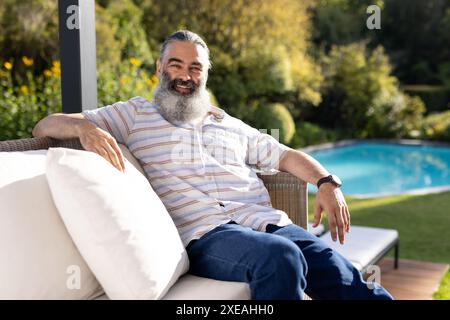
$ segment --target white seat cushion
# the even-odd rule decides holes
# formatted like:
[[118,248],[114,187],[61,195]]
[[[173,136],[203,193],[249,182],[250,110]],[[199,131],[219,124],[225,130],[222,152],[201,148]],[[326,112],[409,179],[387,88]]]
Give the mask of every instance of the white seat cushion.
[[187,299],[196,300],[250,300],[250,289],[248,284],[244,282],[240,282],[222,281],[200,277],[188,274],[186,274],[179,279],[178,281],[163,298],[165,300],[189,300]]
[[344,246],[337,242],[333,242],[329,231],[324,234],[321,238],[325,243],[338,252],[353,263],[359,265],[360,269],[367,267],[374,258],[394,242],[398,238],[398,234],[397,230],[379,228],[356,226],[351,226],[350,233],[346,234]]
[[[251,299],[249,285],[246,283],[242,282],[220,281],[196,276],[188,274],[186,274],[177,281],[163,298],[163,300],[247,300]],[[108,300],[107,295],[103,295],[95,300]]]

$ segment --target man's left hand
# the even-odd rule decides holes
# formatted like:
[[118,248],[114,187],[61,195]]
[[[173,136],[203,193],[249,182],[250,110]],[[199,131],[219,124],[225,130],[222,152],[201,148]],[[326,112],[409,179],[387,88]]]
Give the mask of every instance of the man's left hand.
[[350,213],[344,197],[340,189],[340,188],[328,183],[321,185],[316,195],[314,210],[314,220],[313,227],[318,226],[321,220],[322,212],[325,211],[328,217],[329,228],[333,241],[337,241],[337,235],[341,244],[344,244],[345,237],[345,233],[350,231]]

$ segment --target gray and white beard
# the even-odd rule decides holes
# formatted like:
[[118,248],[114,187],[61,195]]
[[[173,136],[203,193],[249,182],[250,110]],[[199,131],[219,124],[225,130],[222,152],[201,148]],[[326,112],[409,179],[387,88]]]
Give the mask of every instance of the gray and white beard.
[[161,114],[166,120],[174,124],[180,124],[192,121],[204,116],[208,112],[210,105],[210,100],[208,92],[206,89],[204,80],[201,81],[200,85],[196,88],[194,92],[186,96],[184,96],[170,89],[170,80],[167,74],[163,73],[160,79],[160,81],[155,90],[154,102],[159,106]]

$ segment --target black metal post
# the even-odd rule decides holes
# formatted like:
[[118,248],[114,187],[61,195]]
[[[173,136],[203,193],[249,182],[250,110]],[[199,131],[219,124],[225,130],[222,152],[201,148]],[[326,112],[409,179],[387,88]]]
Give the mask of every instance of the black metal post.
[[95,0],[58,0],[59,24],[59,35],[60,51],[61,71],[62,113],[77,113],[84,110],[97,108],[96,53],[95,22]]
[[397,269],[398,269],[399,251],[399,240],[398,240],[395,246],[394,261],[394,268]]

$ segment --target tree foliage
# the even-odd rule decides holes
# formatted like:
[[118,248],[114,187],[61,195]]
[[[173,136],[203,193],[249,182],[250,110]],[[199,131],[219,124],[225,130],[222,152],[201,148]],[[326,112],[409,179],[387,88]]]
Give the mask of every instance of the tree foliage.
[[255,115],[252,125],[256,128],[261,129],[265,129],[270,134],[272,129],[279,129],[279,141],[285,144],[289,144],[293,137],[295,133],[295,124],[291,115],[287,108],[283,104],[277,103],[264,103],[258,107],[255,113]]
[[251,100],[258,99],[263,95],[266,100],[277,101],[295,92],[297,97],[316,104],[320,101],[320,84],[321,78],[307,52],[310,29],[308,6],[312,1],[280,0],[269,1],[261,0],[204,0],[192,1],[176,0],[172,1],[154,0],[138,1],[145,13],[143,18],[152,48],[155,52],[163,39],[177,29],[186,28],[202,35],[210,47],[213,67],[210,74],[209,84],[216,95],[220,103],[233,114],[239,116],[246,113]]
[[[422,132],[431,132],[435,126],[432,120],[423,122],[424,104],[419,98],[406,95],[401,89],[400,81],[412,83],[424,82],[450,88],[450,3],[445,0],[305,0],[191,0],[97,0],[96,5],[97,66],[99,102],[100,106],[138,93],[152,97],[151,89],[156,85],[155,60],[159,55],[160,44],[168,35],[179,29],[189,29],[201,35],[209,45],[213,67],[209,74],[208,87],[217,99],[216,103],[232,115],[254,124],[269,114],[269,120],[287,122],[280,127],[292,127],[291,119],[301,130],[292,138],[300,144],[335,136],[329,130],[343,133],[345,137],[415,137]],[[11,90],[5,90],[0,98],[8,108],[2,110],[19,110],[27,101],[42,106],[47,98],[49,106],[59,106],[58,97],[50,94],[42,95],[30,85],[40,82],[58,58],[57,2],[53,0],[2,0],[0,4],[0,62],[0,79],[6,88],[11,84]],[[377,3],[382,9],[382,30],[367,30],[365,23],[367,18],[366,7]],[[433,99],[428,99],[421,93],[429,106],[428,112],[447,109],[448,94],[442,90],[440,96],[432,92]],[[27,86],[28,93],[20,89],[23,85]],[[416,94],[410,85],[407,92]],[[302,133],[310,137],[301,140]],[[31,94],[40,96],[33,101]],[[21,133],[27,125],[23,121]]]
[[328,56],[324,57],[324,72],[326,79],[325,93],[326,99],[322,104],[320,114],[328,119],[328,124],[336,128],[343,128],[350,136],[362,138],[373,137],[398,137],[412,135],[419,129],[421,117],[425,109],[422,101],[418,98],[411,98],[400,91],[397,79],[391,75],[391,66],[381,46],[369,53],[364,43],[359,43],[343,46],[333,46]]

